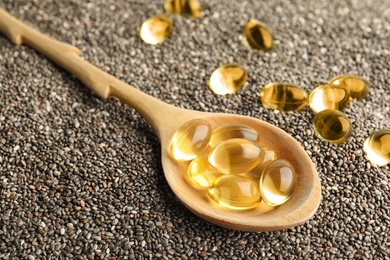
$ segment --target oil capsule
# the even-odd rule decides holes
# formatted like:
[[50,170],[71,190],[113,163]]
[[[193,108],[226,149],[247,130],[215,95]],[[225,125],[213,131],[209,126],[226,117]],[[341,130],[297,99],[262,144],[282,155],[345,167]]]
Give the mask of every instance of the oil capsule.
[[387,164],[390,164],[390,130],[380,130],[376,132],[375,132],[366,139],[364,143],[364,147],[363,148],[367,156],[367,157],[371,162],[380,166],[383,166]]
[[264,155],[263,159],[262,164],[270,162],[277,159],[277,155],[276,155],[275,151],[267,147],[263,146],[262,148],[261,146],[261,149],[264,154]]
[[267,147],[261,147],[261,149],[263,153],[264,154],[263,159],[261,163],[258,167],[259,168],[259,172],[263,172],[264,168],[271,162],[277,159],[277,155],[276,155],[275,151]]
[[284,203],[291,197],[293,193],[295,188],[296,178],[296,174],[294,169],[288,161],[280,159],[278,159],[268,164],[261,176],[260,182],[259,186],[262,199],[268,204],[272,206],[276,206],[280,205]]
[[210,197],[216,202],[220,205],[231,209],[242,210],[250,209],[256,207],[260,204],[261,200],[259,188],[258,184],[252,180],[238,175],[224,175],[215,180],[209,188],[208,192]]
[[208,145],[211,135],[212,128],[208,122],[202,119],[196,119],[188,121],[184,124],[176,131],[171,140],[170,147],[170,152],[173,158],[179,161],[183,161],[192,160],[205,151]]
[[244,31],[242,36],[242,40],[245,46],[249,48],[265,51],[268,51],[273,49],[274,45],[273,40],[273,36],[269,29],[263,24],[259,21],[254,19],[251,19],[246,23],[244,27]]
[[243,124],[227,124],[219,127],[214,130],[213,130],[210,141],[210,147],[214,147],[221,142],[229,139],[238,138],[242,138],[252,142],[258,143],[259,139],[259,137],[257,131],[251,127],[248,126]]
[[187,172],[189,178],[194,184],[199,186],[202,187],[208,188],[215,179],[222,175],[222,174],[217,171],[208,161],[208,157],[205,155],[200,155],[200,156],[194,159],[189,166]]
[[140,31],[140,36],[142,40],[146,43],[153,45],[155,45],[164,42],[169,36],[172,31],[173,26],[172,23],[171,19],[163,15],[156,15],[146,20],[142,25]]
[[197,0],[166,0],[164,6],[166,13],[175,15],[188,16],[193,18],[197,18],[201,15],[202,9],[200,2]]
[[274,82],[264,86],[260,93],[260,98],[262,103],[264,107],[281,110],[282,111],[294,111],[299,110],[305,107],[307,103],[308,98],[308,94],[305,90],[298,86],[287,83]]
[[257,166],[262,160],[263,155],[260,147],[256,144],[247,140],[240,138],[228,139],[230,140],[223,141],[213,148],[208,157],[208,159],[211,165],[218,169],[219,172],[226,174],[238,174],[243,173],[249,171]]
[[244,68],[237,64],[225,64],[214,71],[211,76],[209,82],[209,86],[212,91],[218,95],[222,95],[233,94],[243,87],[247,79],[247,73]]
[[329,81],[330,84],[337,85],[347,90],[351,98],[359,100],[363,98],[367,95],[368,91],[369,85],[367,81],[361,77],[353,75],[340,75],[333,78]]
[[244,174],[245,176],[250,177],[256,181],[258,182],[262,173],[263,173],[265,167],[271,162],[277,159],[277,155],[276,155],[275,151],[267,147],[261,147],[261,149],[263,153],[263,159],[260,164],[250,171]]
[[350,121],[345,114],[337,110],[323,110],[315,115],[314,121],[313,123],[314,129],[319,138],[325,141],[332,143],[339,144],[344,142],[348,139],[352,132],[352,126]]
[[311,93],[309,97],[309,104],[311,109],[316,113],[326,109],[334,109],[339,110],[349,104],[350,100],[349,94],[348,94],[347,90],[336,85],[326,84],[325,85],[321,85],[315,88]]

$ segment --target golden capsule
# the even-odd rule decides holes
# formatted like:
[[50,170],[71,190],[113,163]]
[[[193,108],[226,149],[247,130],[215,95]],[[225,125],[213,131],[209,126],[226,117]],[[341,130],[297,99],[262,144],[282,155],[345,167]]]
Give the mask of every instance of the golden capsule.
[[189,166],[187,172],[188,175],[190,180],[195,184],[202,187],[209,187],[212,182],[217,178],[223,174],[217,172],[216,168],[210,165],[208,161],[208,157],[205,155],[201,155],[193,160]]
[[269,108],[276,109],[283,111],[294,111],[299,110],[305,107],[308,99],[308,95],[306,91],[300,87],[292,84],[275,82],[264,86],[260,93],[260,98],[263,105],[264,106]]
[[238,138],[242,138],[252,142],[258,143],[259,139],[258,134],[256,130],[246,125],[240,124],[227,124],[219,127],[214,130],[213,130],[210,141],[210,147],[214,147],[221,142],[229,139]]
[[258,176],[261,176],[253,173],[257,167],[256,168],[248,172],[243,173],[239,174],[238,175],[238,176],[242,176],[246,178],[248,178],[257,183],[258,185],[259,183],[260,177]]
[[313,123],[314,129],[319,138],[325,141],[332,143],[337,143],[337,144],[345,142],[348,139],[352,132],[352,126],[350,121],[345,114],[337,110],[324,110],[316,114],[315,118]]
[[352,99],[358,99],[358,100],[363,98],[367,95],[368,91],[369,85],[367,81],[361,77],[353,75],[340,75],[333,78],[328,82],[331,84],[338,85],[341,87],[346,89]]
[[262,199],[268,204],[272,206],[276,206],[280,205],[284,203],[290,198],[294,191],[296,180],[296,174],[294,169],[289,162],[281,159],[278,159],[268,164],[262,173],[259,186]]
[[366,139],[364,143],[364,147],[363,148],[367,156],[367,157],[371,162],[380,166],[383,166],[387,164],[390,164],[390,130],[380,130],[376,132],[375,132]]
[[238,175],[224,175],[215,180],[209,188],[208,192],[210,197],[216,202],[220,205],[229,208],[233,209],[240,210],[250,209],[258,206],[261,200],[259,188],[258,184],[252,180]]
[[243,175],[249,177],[258,182],[259,182],[260,177],[263,172],[264,168],[271,162],[277,159],[277,155],[276,155],[275,151],[267,147],[261,147],[262,152],[263,154],[263,158],[260,164],[253,169]]
[[316,113],[326,109],[334,109],[339,110],[349,104],[350,100],[349,94],[348,94],[347,90],[336,85],[326,84],[325,85],[321,85],[314,89],[311,93],[309,97],[309,104],[311,109]]
[[263,153],[263,159],[259,166],[258,165],[259,171],[259,172],[263,172],[264,168],[271,162],[277,159],[277,155],[276,155],[275,151],[267,147],[261,147],[261,149]]
[[195,119],[189,121],[184,124],[176,131],[171,140],[170,147],[170,152],[173,157],[174,158],[179,161],[184,161],[191,160],[195,158],[207,149],[210,138],[212,130],[210,124],[206,121],[202,119]]
[[277,155],[276,155],[275,151],[267,147],[261,147],[261,149],[264,154],[264,155],[263,159],[262,164],[270,162],[277,159]]
[[194,18],[198,18],[201,14],[202,10],[200,2],[197,0],[166,0],[164,6],[165,11],[169,14],[187,16]]
[[274,46],[273,40],[273,36],[272,34],[266,26],[259,21],[254,19],[251,19],[246,23],[244,27],[244,31],[242,37],[243,42],[248,48],[259,49],[257,50],[267,51],[271,50]]
[[142,25],[140,31],[140,36],[142,40],[146,43],[154,45],[157,44],[161,43],[166,40],[169,36],[171,32],[173,27],[172,22],[169,18],[163,15],[156,15],[146,20]]
[[247,73],[244,68],[237,64],[225,64],[214,71],[211,76],[209,82],[209,86],[212,91],[217,94],[220,95],[234,94],[237,91],[243,87],[247,79]]
[[210,153],[208,158],[211,165],[218,169],[219,172],[226,174],[238,174],[246,172],[256,167],[262,160],[263,155],[260,147],[256,144],[247,140],[240,138],[228,139],[230,140],[223,141],[216,146]]

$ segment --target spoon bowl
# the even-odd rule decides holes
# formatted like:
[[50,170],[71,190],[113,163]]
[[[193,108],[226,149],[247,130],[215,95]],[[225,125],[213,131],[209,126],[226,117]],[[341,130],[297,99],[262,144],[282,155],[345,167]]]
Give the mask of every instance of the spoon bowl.
[[249,210],[233,210],[222,207],[208,197],[206,192],[200,191],[192,186],[186,176],[186,174],[188,164],[179,163],[169,155],[169,148],[170,136],[165,139],[161,139],[162,150],[162,163],[166,179],[169,185],[180,201],[195,214],[204,219],[217,225],[228,228],[249,231],[268,231],[284,229],[304,223],[313,216],[319,205],[321,197],[321,188],[319,179],[315,168],[309,157],[299,143],[289,135],[282,130],[265,122],[249,117],[237,115],[225,114],[196,113],[196,118],[201,118],[209,122],[213,129],[223,124],[233,124],[237,123],[247,125],[253,128],[259,133],[260,138],[259,145],[268,147],[274,150],[280,159],[284,159],[288,161],[293,165],[297,175],[296,187],[292,196],[287,202],[277,207],[268,206],[265,202],[261,202],[259,207]]
[[[125,83],[103,71],[79,57],[80,51],[73,46],[55,40],[44,35],[10,15],[4,10],[0,8],[0,31],[16,44],[27,44],[75,76],[102,98],[115,97],[132,107],[143,116],[153,128],[161,143],[161,160],[167,182],[179,200],[193,213],[210,222],[226,228],[249,231],[268,231],[284,229],[301,224],[311,218],[318,208],[321,198],[321,187],[318,175],[314,166],[309,157],[298,142],[285,132],[278,128],[260,120],[249,117],[231,114],[215,113],[208,113],[178,108],[163,102]],[[280,159],[285,159],[293,165],[297,175],[296,187],[292,196],[286,203],[277,207],[270,207],[263,202],[255,209],[241,211],[224,208],[208,198],[207,194],[194,188],[186,178],[186,164],[177,162],[169,155],[169,148],[171,139],[176,130],[188,120],[202,118],[209,122],[213,129],[223,124],[243,124],[254,128],[259,134],[261,146],[266,146],[274,150]]]

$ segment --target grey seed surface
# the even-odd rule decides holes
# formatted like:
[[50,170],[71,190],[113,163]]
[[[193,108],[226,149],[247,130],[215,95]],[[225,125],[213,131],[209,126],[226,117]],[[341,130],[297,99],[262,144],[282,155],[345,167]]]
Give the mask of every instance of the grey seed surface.
[[[83,58],[118,78],[151,95],[175,106],[203,111],[235,113],[259,118],[279,127],[300,142],[316,165],[322,186],[322,202],[316,214],[305,224],[282,231],[255,233],[228,230],[209,223],[195,216],[176,199],[164,178],[160,158],[159,142],[150,126],[137,112],[114,99],[102,100],[66,72],[29,47],[14,45],[0,34],[0,259],[42,259],[49,258],[96,259],[390,259],[390,166],[378,167],[368,161],[362,149],[365,138],[374,131],[390,127],[390,4],[389,0],[305,1],[225,1],[217,0],[203,1],[204,11],[199,19],[174,18],[174,30],[167,41],[157,46],[145,45],[137,35],[144,20],[163,11],[163,1],[109,0],[85,1],[40,1],[0,0],[0,6],[45,34],[73,45],[81,50]],[[262,107],[258,94],[263,86],[274,81],[285,81],[301,86],[308,92],[337,74],[358,74],[370,82],[368,97],[349,106],[344,111],[353,123],[352,137],[343,145],[331,145],[317,138],[311,125],[314,115],[308,108],[292,113],[282,113]],[[243,89],[229,97],[217,96],[206,86],[213,69],[229,62],[240,63],[248,72],[248,80]],[[239,39],[244,24],[251,18],[261,20],[275,35],[275,49],[268,53],[255,52],[244,47]]]

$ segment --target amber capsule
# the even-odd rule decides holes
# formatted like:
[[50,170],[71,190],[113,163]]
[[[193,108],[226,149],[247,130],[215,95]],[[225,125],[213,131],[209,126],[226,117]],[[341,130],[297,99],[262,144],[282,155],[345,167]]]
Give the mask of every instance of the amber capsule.
[[278,159],[268,164],[264,170],[261,176],[259,185],[262,199],[268,204],[272,206],[276,206],[280,205],[284,203],[290,198],[294,191],[296,180],[296,174],[294,169],[289,162],[281,159]]
[[247,79],[247,73],[244,68],[237,64],[225,64],[214,71],[211,76],[209,82],[209,86],[212,91],[218,95],[222,95],[233,94],[243,87]]
[[171,32],[173,27],[172,25],[172,21],[167,17],[163,15],[156,15],[146,20],[142,25],[140,31],[140,36],[142,40],[146,43],[154,45],[157,44],[161,43],[166,40],[169,36]]
[[194,159],[189,166],[187,172],[188,175],[190,180],[195,184],[202,187],[209,187],[212,182],[217,178],[222,175],[222,174],[217,171],[208,161],[208,157],[205,155],[200,155],[200,156]]
[[263,153],[263,158],[260,164],[253,169],[245,174],[245,176],[247,176],[259,181],[261,175],[265,167],[271,162],[277,159],[277,155],[276,155],[275,151],[267,147],[261,147],[261,149]]
[[368,91],[369,85],[367,81],[361,77],[353,75],[340,75],[333,78],[328,82],[331,84],[338,85],[341,87],[346,89],[352,99],[358,99],[358,100],[363,98],[367,95]]
[[259,172],[262,172],[265,167],[271,162],[277,159],[277,155],[276,155],[275,151],[267,147],[261,147],[261,149],[263,153],[263,159],[261,163],[260,163],[258,167],[259,167]]
[[375,132],[366,139],[364,143],[364,148],[363,148],[368,158],[371,162],[380,166],[383,166],[387,164],[390,164],[390,130],[380,130],[376,132]]
[[326,109],[334,109],[339,110],[349,104],[350,100],[349,94],[348,94],[347,90],[336,85],[326,84],[325,85],[321,85],[315,88],[311,93],[309,97],[309,104],[311,109],[316,113]]
[[262,160],[263,155],[260,147],[256,144],[247,140],[240,138],[235,138],[224,141],[220,143],[210,152],[209,156],[209,160],[210,164],[216,168],[221,172],[225,174],[238,174],[246,172],[256,167]]
[[173,157],[177,160],[182,161],[191,160],[195,158],[207,149],[210,138],[212,130],[210,124],[206,121],[202,119],[195,119],[187,122],[180,127],[175,133],[171,140],[170,147],[170,152]]
[[252,180],[258,184],[260,179],[259,175],[260,176],[261,175],[254,174],[254,172],[257,168],[256,166],[256,168],[248,172],[243,173],[239,174],[238,175],[238,176],[242,176],[248,178]]
[[261,147],[262,152],[263,150],[264,156],[262,163],[267,163],[269,162],[277,159],[277,155],[276,155],[275,151],[269,148],[264,146],[265,147]]
[[352,132],[352,126],[350,121],[345,114],[337,110],[324,110],[316,114],[315,118],[313,123],[314,129],[319,138],[325,141],[338,144],[345,142],[348,139]]
[[250,209],[258,206],[261,200],[259,188],[258,184],[252,180],[243,176],[235,175],[224,175],[215,180],[215,182],[210,186],[208,191],[211,198],[220,205],[233,209],[240,210]]
[[294,111],[299,110],[305,107],[307,103],[308,98],[308,94],[305,90],[298,86],[287,83],[274,82],[264,86],[260,93],[260,98],[263,105],[264,106],[269,108],[276,109],[283,111]]
[[254,19],[251,19],[246,23],[244,27],[244,31],[242,37],[243,42],[248,48],[259,49],[257,50],[267,51],[271,50],[274,46],[273,40],[273,36],[269,29],[263,24],[259,21]]
[[258,143],[259,139],[259,138],[258,134],[256,130],[246,125],[240,124],[227,124],[219,127],[214,130],[213,130],[210,141],[210,147],[214,147],[221,142],[229,139],[238,138],[242,138],[252,142]]
[[166,0],[164,6],[165,11],[169,14],[187,16],[194,18],[198,18],[201,14],[202,10],[200,2],[197,0]]

